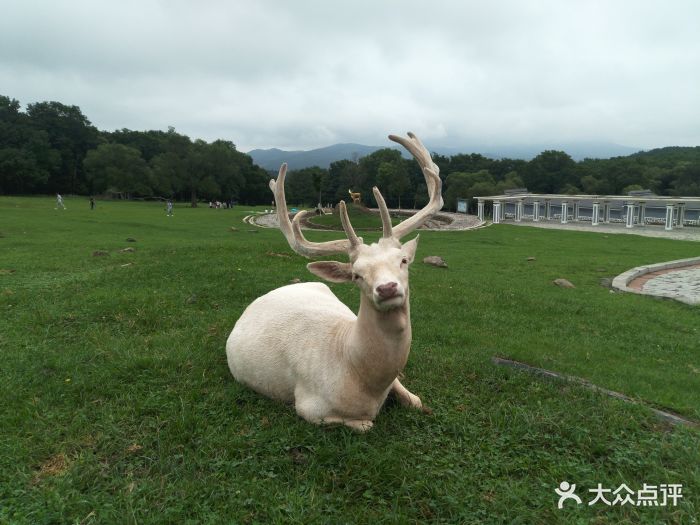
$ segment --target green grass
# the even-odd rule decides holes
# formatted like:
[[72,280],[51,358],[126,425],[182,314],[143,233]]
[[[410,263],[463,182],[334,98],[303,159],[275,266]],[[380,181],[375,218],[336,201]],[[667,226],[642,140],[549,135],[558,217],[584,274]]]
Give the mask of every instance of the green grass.
[[[252,209],[217,210],[176,207],[174,218],[167,218],[161,204],[100,202],[92,213],[86,199],[67,199],[68,212],[54,210],[50,198],[0,198],[0,319],[0,523],[529,523],[696,523],[700,507],[700,431],[667,426],[645,408],[621,402],[573,385],[556,383],[493,365],[489,359],[496,354],[587,379],[599,385],[700,420],[699,308],[642,296],[611,293],[598,282],[637,265],[698,255],[698,243],[630,236],[577,233],[500,225],[473,232],[422,232],[418,256],[442,255],[450,266],[446,271],[414,262],[411,273],[414,343],[403,383],[433,409],[431,417],[389,403],[380,413],[371,432],[362,436],[344,428],[318,428],[298,418],[291,407],[263,398],[233,381],[226,365],[224,343],[239,314],[254,298],[295,278],[313,280],[300,256],[278,257],[291,252],[279,231],[253,229],[240,221]],[[587,506],[587,490],[600,484],[613,489],[624,483],[636,490],[644,484],[683,483],[684,496],[678,507]],[[564,479],[576,484],[585,504],[557,510],[555,489]],[[360,298],[352,285],[331,285],[335,293],[354,310]],[[571,280],[576,289],[560,289],[550,283],[559,276]],[[338,237],[337,233],[309,232],[313,241]],[[107,250],[110,256],[92,257],[94,250]],[[117,251],[132,245],[135,253]]]
[[[374,213],[368,212],[350,203],[347,208],[351,224],[356,231],[367,230],[381,230],[382,226],[381,218],[378,213]],[[314,224],[335,230],[342,231],[342,224],[338,213],[333,214],[309,217],[309,221]],[[392,224],[398,224],[403,218],[392,217]]]

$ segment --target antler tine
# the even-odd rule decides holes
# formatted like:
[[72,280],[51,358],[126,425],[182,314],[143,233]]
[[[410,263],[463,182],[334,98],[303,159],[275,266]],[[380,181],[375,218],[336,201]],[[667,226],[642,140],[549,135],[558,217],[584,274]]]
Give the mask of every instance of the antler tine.
[[389,135],[389,139],[400,144],[410,152],[422,168],[433,165],[432,159],[430,154],[417,136],[411,132],[407,132],[408,138],[395,135]]
[[360,244],[362,244],[362,240],[356,234],[351,224],[348,214],[345,202],[342,199],[339,204],[341,223],[350,243],[350,245],[354,248]]
[[389,139],[402,145],[409,151],[418,163],[423,173],[429,193],[429,202],[424,208],[412,216],[402,222],[393,228],[393,235],[397,240],[424,224],[429,217],[438,211],[443,207],[442,190],[442,182],[439,176],[439,167],[433,162],[429,152],[418,138],[412,132],[408,132],[408,138],[393,135],[389,135]]
[[379,208],[380,214],[382,220],[383,238],[389,238],[393,237],[393,232],[391,220],[386,203],[379,189],[375,186],[373,188],[373,192],[374,196]]
[[291,248],[297,253],[306,257],[335,254],[348,253],[355,248],[350,239],[345,239],[323,242],[320,243],[308,241],[302,233],[300,223],[302,218],[306,216],[308,212],[301,212],[294,216],[294,222],[290,221],[288,209],[286,203],[284,184],[288,164],[284,163],[280,168],[276,182],[273,178],[268,184],[274,195],[280,227]]

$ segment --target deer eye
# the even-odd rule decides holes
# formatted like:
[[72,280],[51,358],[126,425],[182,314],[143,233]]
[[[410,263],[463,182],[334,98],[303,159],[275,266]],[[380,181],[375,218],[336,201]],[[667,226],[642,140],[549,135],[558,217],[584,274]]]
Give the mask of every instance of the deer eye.
[[362,280],[362,278],[359,274],[355,273],[353,273],[352,276],[352,280],[354,281],[358,281]]
[[408,263],[408,259],[405,257],[403,257],[401,263],[403,265],[407,264]]

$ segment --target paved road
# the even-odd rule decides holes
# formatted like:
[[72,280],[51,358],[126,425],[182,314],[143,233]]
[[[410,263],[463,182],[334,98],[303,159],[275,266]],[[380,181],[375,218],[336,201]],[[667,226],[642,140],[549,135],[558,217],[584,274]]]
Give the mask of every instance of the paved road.
[[[646,276],[633,280],[630,284],[631,287],[640,289],[647,294],[668,297],[674,297],[683,298],[684,302],[692,304],[700,304],[700,264],[695,266],[679,269],[670,269],[665,271],[657,272],[650,278],[644,278]],[[639,284],[635,286],[638,280]]]
[[[453,221],[448,224],[440,221],[429,221],[420,229],[437,231],[458,230],[470,230],[484,225],[476,216],[441,211],[438,213],[442,216],[447,216]],[[275,228],[279,228],[279,222],[276,213],[269,213],[252,216],[252,222],[256,225],[262,227]],[[401,210],[404,213],[415,212],[419,210]],[[390,210],[390,212],[398,212],[399,210]],[[371,210],[376,212],[378,215],[378,210]]]
[[533,227],[579,231],[586,231],[609,234],[628,234],[681,240],[700,241],[700,227],[692,227],[676,228],[671,231],[665,231],[663,226],[659,225],[654,225],[636,226],[632,228],[627,228],[622,224],[601,224],[594,226],[584,223],[576,223],[570,222],[566,224],[562,224],[557,221],[540,222],[524,221],[518,223],[511,221],[506,221],[501,224],[513,225],[527,227]]

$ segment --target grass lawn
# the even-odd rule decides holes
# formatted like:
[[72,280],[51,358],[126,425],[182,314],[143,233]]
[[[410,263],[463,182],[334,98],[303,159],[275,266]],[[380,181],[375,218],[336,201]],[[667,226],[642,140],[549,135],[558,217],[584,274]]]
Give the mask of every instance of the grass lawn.
[[[377,230],[381,231],[382,225],[381,218],[378,213],[367,212],[358,208],[352,204],[348,204],[347,209],[351,224],[356,231],[369,230]],[[339,214],[335,213],[333,214],[318,216],[310,216],[309,221],[314,224],[338,230],[342,232],[342,225]],[[392,224],[397,224],[404,219],[397,218],[392,216]]]
[[[345,428],[319,428],[299,419],[292,407],[263,398],[233,381],[226,365],[224,343],[238,316],[253,299],[296,278],[314,280],[301,257],[293,254],[279,231],[255,229],[240,222],[252,208],[224,210],[177,208],[169,219],[161,204],[100,202],[92,213],[86,199],[66,198],[67,211],[53,210],[54,198],[0,197],[0,523],[37,524],[70,523],[474,523],[581,524],[696,523],[700,512],[700,430],[664,424],[649,411],[570,384],[557,383],[491,364],[494,354],[588,379],[599,385],[700,420],[700,308],[643,296],[611,293],[598,282],[641,264],[698,256],[700,243],[497,225],[472,232],[423,232],[411,274],[414,343],[403,383],[435,411],[429,416],[389,403],[378,415],[373,430],[361,436]],[[683,484],[683,497],[676,506],[588,505],[598,484],[614,491],[623,483],[636,492],[644,485]],[[565,480],[575,484],[583,503],[558,510],[555,489]],[[330,286],[354,310],[360,294],[350,285]],[[427,255],[442,255],[451,267],[441,270],[418,262]],[[576,289],[560,289],[550,282],[561,276],[575,283]],[[338,233],[308,232],[312,241],[336,238]],[[92,256],[97,249],[110,255]]]

